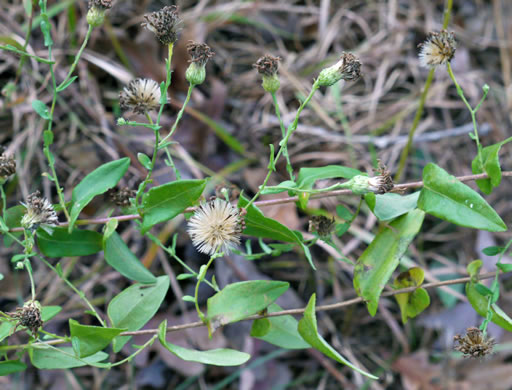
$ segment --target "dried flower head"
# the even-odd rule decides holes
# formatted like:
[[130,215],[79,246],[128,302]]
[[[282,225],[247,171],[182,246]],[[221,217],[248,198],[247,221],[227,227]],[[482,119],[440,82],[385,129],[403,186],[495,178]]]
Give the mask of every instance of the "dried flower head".
[[316,232],[321,237],[327,237],[333,232],[335,225],[335,218],[333,217],[332,219],[325,216],[313,216],[309,222],[309,232]]
[[268,54],[256,60],[258,61],[252,66],[262,75],[262,85],[265,91],[270,93],[274,93],[280,88],[280,83],[279,78],[277,73],[280,59],[280,57],[274,57]]
[[51,203],[45,198],[40,198],[40,192],[36,191],[27,197],[27,203],[21,203],[27,209],[21,220],[22,227],[32,230],[36,230],[40,225],[57,226],[59,222],[57,215]]
[[94,7],[105,10],[108,9],[112,8],[112,0],[89,0],[88,6],[89,4],[89,9]]
[[237,246],[240,242],[240,235],[244,227],[243,220],[238,209],[226,201],[219,198],[217,198],[199,206],[189,221],[187,230],[195,247],[200,252],[212,255],[219,250],[228,254],[230,249]]
[[467,357],[482,357],[487,355],[491,353],[495,342],[493,338],[487,338],[481,330],[475,327],[471,327],[466,329],[466,335],[462,336],[458,334],[454,336],[454,341],[458,342],[458,345],[454,346],[454,349],[463,353]]
[[0,156],[0,181],[1,179],[5,179],[8,177],[12,175],[16,172],[16,163],[15,159],[11,156],[7,156],[4,152]]
[[198,63],[197,64],[204,67],[210,58],[212,58],[215,54],[207,44],[203,43],[198,43],[193,41],[189,41],[187,45],[187,51],[191,58],[190,62]]
[[146,22],[142,23],[142,26],[154,33],[162,44],[167,45],[171,44],[177,41],[178,37],[178,31],[180,22],[179,15],[179,11],[177,6],[173,5],[171,6],[167,6],[158,11],[143,16]]
[[126,86],[119,96],[121,108],[124,110],[131,110],[136,113],[140,114],[144,114],[150,111],[158,109],[160,107],[161,93],[160,87],[158,83],[151,79],[147,79],[137,78],[139,79],[132,80],[127,87]]
[[41,315],[41,307],[38,301],[31,300],[26,302],[22,308],[17,308],[14,312],[6,313],[11,317],[17,321],[17,323],[13,333],[16,332],[17,328],[21,326],[25,327],[30,330],[33,336],[35,337],[40,327],[42,327],[43,323]]
[[452,59],[456,50],[456,43],[453,32],[449,32],[445,30],[441,30],[440,32],[433,32],[429,33],[425,41],[417,46],[420,48],[419,56],[420,64],[424,67],[433,67],[446,63]]
[[375,193],[379,194],[383,194],[389,192],[394,188],[394,184],[390,173],[386,166],[379,161],[378,164],[378,169],[374,170],[380,175],[369,178],[369,190]]
[[320,73],[317,81],[320,86],[331,86],[341,80],[351,81],[355,81],[359,79],[361,75],[361,63],[359,60],[354,54],[343,52],[340,59],[337,63],[330,67],[323,69]]
[[115,187],[108,190],[107,195],[111,202],[112,202],[118,206],[122,207],[126,207],[130,206],[130,198],[134,198],[136,195],[136,191],[127,187],[123,187],[119,188]]

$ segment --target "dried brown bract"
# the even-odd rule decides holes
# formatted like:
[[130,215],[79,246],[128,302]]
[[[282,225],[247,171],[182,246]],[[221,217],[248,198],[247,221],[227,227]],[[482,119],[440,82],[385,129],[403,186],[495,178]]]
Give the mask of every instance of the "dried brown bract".
[[178,33],[180,21],[178,7],[174,5],[170,6],[167,6],[158,11],[143,16],[146,22],[142,23],[142,26],[154,33],[162,44],[167,45],[174,43],[178,40]]
[[272,76],[276,74],[278,70],[279,62],[282,59],[279,57],[275,57],[267,54],[257,60],[257,61],[253,66],[260,74],[268,76]]
[[394,184],[390,173],[386,166],[379,161],[379,165],[376,171],[380,174],[369,179],[369,190],[375,193],[379,194],[383,194],[389,192],[394,188]]
[[0,155],[0,180],[5,179],[10,176],[16,173],[16,163],[15,159],[11,156],[8,156],[4,153]]
[[466,334],[462,336],[458,334],[454,336],[454,341],[459,343],[455,347],[454,345],[454,349],[463,353],[467,357],[482,357],[490,354],[495,344],[495,340],[491,338],[487,338],[481,330],[475,327],[471,327],[466,329]]
[[112,8],[112,0],[89,0],[89,9],[93,7],[96,7],[104,10]]
[[42,327],[43,323],[41,315],[41,307],[38,301],[30,301],[25,303],[23,307],[17,308],[14,312],[6,313],[11,317],[17,321],[17,323],[13,333],[16,332],[17,328],[21,326],[25,327],[30,330],[33,336],[36,337],[38,330]]
[[134,198],[136,195],[136,191],[127,187],[122,187],[120,188],[112,188],[107,191],[107,195],[110,201],[118,206],[123,207],[130,207],[130,198]]
[[340,59],[336,64],[321,71],[318,78],[318,85],[323,86],[331,86],[341,80],[352,81],[358,80],[361,76],[361,63],[357,57],[354,54],[343,52]]
[[333,217],[332,219],[325,216],[312,216],[309,222],[309,232],[317,232],[320,237],[328,237],[333,231],[335,227],[335,218]]
[[191,57],[190,62],[194,62],[200,66],[204,67],[210,58],[212,58],[215,54],[207,44],[203,43],[198,43],[191,40],[187,45],[187,49],[188,53]]

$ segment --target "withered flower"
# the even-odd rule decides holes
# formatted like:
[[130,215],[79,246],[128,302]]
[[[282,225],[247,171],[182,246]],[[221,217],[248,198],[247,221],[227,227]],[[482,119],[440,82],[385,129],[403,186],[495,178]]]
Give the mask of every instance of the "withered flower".
[[281,58],[272,56],[268,54],[256,60],[257,61],[253,66],[258,72],[262,77],[262,85],[265,91],[271,93],[275,93],[279,89],[280,85],[278,74],[279,60],[280,62]]
[[22,308],[17,308],[14,312],[6,313],[11,317],[17,321],[17,323],[13,333],[16,332],[17,328],[21,326],[26,328],[30,330],[33,336],[36,337],[38,330],[42,327],[43,323],[41,315],[41,307],[38,301],[31,300],[26,302]]
[[355,81],[359,79],[361,75],[361,63],[357,57],[354,54],[343,52],[339,61],[333,66],[323,69],[320,73],[317,81],[320,86],[331,86],[341,80],[351,81]]
[[482,357],[487,355],[491,353],[493,348],[495,344],[495,340],[492,338],[487,338],[481,330],[475,327],[471,327],[466,329],[466,334],[462,336],[458,334],[454,336],[454,341],[459,343],[455,347],[454,345],[454,349],[463,353],[467,357]]
[[420,49],[419,56],[420,64],[424,67],[433,67],[444,64],[452,59],[456,50],[456,43],[453,32],[449,32],[445,30],[441,30],[440,32],[433,32],[429,33],[425,41],[418,45]]
[[112,188],[107,191],[107,195],[110,201],[118,206],[122,207],[126,207],[130,206],[130,198],[134,198],[136,195],[136,191],[127,187],[116,188]]
[[97,27],[103,25],[106,10],[112,8],[112,0],[89,0],[89,9],[86,18],[88,23],[93,27]]
[[57,226],[59,222],[57,215],[51,203],[45,198],[40,198],[40,192],[36,191],[27,197],[27,202],[21,204],[27,209],[21,220],[21,226],[27,229],[36,230],[40,225]]
[[154,33],[161,43],[165,45],[170,45],[178,40],[178,32],[180,21],[178,7],[174,5],[170,6],[167,6],[158,11],[143,16],[146,22],[142,23],[142,26]]
[[203,83],[205,79],[206,73],[206,65],[209,59],[215,55],[209,46],[204,43],[198,43],[190,41],[187,47],[188,52],[191,58],[189,66],[186,71],[186,78],[188,82],[192,85],[199,85]]
[[11,156],[7,156],[4,152],[0,156],[0,180],[5,179],[10,176],[16,173],[16,163],[15,159]]
[[124,110],[131,110],[136,113],[143,114],[153,110],[157,110],[160,106],[161,92],[159,84],[155,81],[151,79],[147,79],[137,78],[139,79],[132,80],[126,88],[120,93],[119,97],[121,108]]
[[333,231],[335,227],[335,218],[333,217],[332,219],[325,216],[312,216],[309,222],[309,232],[316,232],[321,237],[328,237]]

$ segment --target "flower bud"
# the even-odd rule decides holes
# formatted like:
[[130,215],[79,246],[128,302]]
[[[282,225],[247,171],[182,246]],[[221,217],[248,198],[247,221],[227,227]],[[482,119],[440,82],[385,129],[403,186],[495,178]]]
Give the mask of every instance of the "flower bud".
[[203,83],[205,79],[206,73],[205,67],[209,59],[216,54],[211,50],[209,46],[203,43],[202,44],[190,41],[187,47],[188,52],[191,58],[189,67],[187,68],[185,76],[188,82],[192,85],[199,85]]
[[194,62],[192,62],[187,69],[186,72],[185,76],[187,81],[192,85],[199,85],[203,83],[205,79],[206,75],[206,71],[205,66],[201,66],[198,64]]
[[351,53],[343,52],[339,61],[333,66],[323,69],[320,73],[317,81],[319,86],[331,86],[341,80],[352,81],[356,81],[361,75],[361,63],[356,56]]

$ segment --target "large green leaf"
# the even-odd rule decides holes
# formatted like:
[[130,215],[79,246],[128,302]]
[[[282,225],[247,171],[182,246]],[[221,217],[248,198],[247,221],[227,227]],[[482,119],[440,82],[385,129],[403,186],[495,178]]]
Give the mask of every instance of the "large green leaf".
[[400,273],[393,283],[393,288],[400,289],[410,287],[419,287],[412,292],[396,294],[395,297],[399,305],[401,312],[402,320],[405,325],[409,318],[414,318],[429,306],[430,302],[430,298],[427,291],[420,287],[424,279],[424,273],[422,269],[418,267],[413,267],[407,271]]
[[[478,273],[483,264],[481,260],[475,260],[467,266],[468,273],[470,274],[472,280],[465,286],[467,298],[474,309],[480,316],[486,318],[488,306],[488,297],[481,294],[477,289],[478,281]],[[506,330],[512,333],[512,320],[500,307],[495,304],[492,304],[490,309],[492,313],[491,323],[492,322]]]
[[354,272],[354,287],[356,291],[366,302],[369,313],[374,316],[377,310],[380,295],[389,279],[399,263],[400,258],[404,255],[409,245],[420,229],[424,218],[425,213],[420,210],[413,210],[395,220],[386,228],[377,235],[358,260]]
[[54,258],[91,255],[97,253],[102,250],[102,235],[94,231],[86,230],[81,230],[75,229],[70,234],[67,228],[53,228],[51,234],[40,228],[37,233],[37,243],[40,250],[45,256]]
[[142,213],[143,219],[141,231],[143,235],[155,224],[173,219],[177,215],[181,213],[187,208],[195,204],[201,195],[206,185],[206,180],[180,180],[155,187],[150,189],[143,199],[143,209]]
[[501,172],[501,168],[499,160],[499,152],[501,147],[505,144],[512,141],[512,137],[496,144],[488,146],[482,149],[481,155],[483,166],[478,155],[472,160],[472,171],[475,175],[484,172],[488,174],[490,178],[476,180],[476,182],[481,191],[486,194],[490,194],[494,188],[500,185],[502,176]]
[[192,350],[181,346],[169,343],[165,340],[166,334],[167,321],[166,320],[159,325],[159,339],[161,343],[165,348],[178,357],[183,360],[218,366],[237,366],[245,363],[250,359],[250,355],[246,353],[235,350],[223,348],[205,351]]
[[[118,328],[125,328],[129,331],[136,331],[143,327],[156,313],[165,297],[169,287],[170,281],[167,275],[159,276],[155,285],[136,284],[127,288],[113,298],[108,307],[107,312],[113,327]],[[117,336],[114,340],[114,352],[118,353],[130,338],[130,336]]]
[[238,321],[248,317],[261,311],[270,305],[290,287],[288,282],[265,280],[257,280],[234,283],[228,285],[215,295],[208,299],[207,304],[207,317],[209,329],[213,332],[217,328],[226,324]]
[[316,305],[316,295],[313,293],[305,310],[303,318],[298,322],[298,331],[302,338],[314,348],[321,352],[330,358],[338,362],[348,366],[354,370],[369,378],[377,380],[377,377],[362,370],[348,361],[326,342],[324,338],[318,333],[315,309]]
[[[253,204],[252,204],[247,211],[245,218],[245,228],[243,233],[250,236],[265,238],[287,242],[292,242],[298,244],[303,250],[308,261],[313,269],[316,269],[312,260],[310,252],[308,247],[304,245],[302,235],[298,232],[292,231],[284,225],[277,221],[270,218],[265,217],[263,213]],[[240,196],[238,204],[240,208],[245,207],[249,202],[245,197]]]
[[405,196],[393,193],[379,194],[369,193],[365,195],[365,199],[368,205],[377,218],[381,221],[389,221],[410,211],[415,209],[417,207],[417,203],[420,193],[419,191]]
[[430,214],[458,225],[478,229],[493,231],[505,231],[507,228],[504,222],[494,210],[479,194],[436,165],[431,163],[424,168],[423,175],[424,186],[421,192],[418,202],[418,208]]
[[108,358],[108,354],[103,352],[98,352],[91,356],[82,359],[77,357],[71,347],[65,347],[59,348],[47,346],[38,346],[37,348],[33,348],[29,353],[32,364],[37,368],[42,369],[65,369],[79,367],[100,362]]
[[70,217],[69,230],[72,231],[74,225],[82,209],[96,196],[104,193],[115,186],[126,172],[130,164],[130,159],[127,157],[119,160],[113,161],[102,165],[90,173],[73,189],[72,196],[72,204],[70,212]]
[[126,329],[112,328],[108,328],[96,326],[90,326],[82,325],[73,319],[69,319],[69,325],[73,349],[78,357],[83,358],[90,356],[103,349],[110,344],[112,340]]
[[128,247],[117,233],[113,232],[104,242],[104,256],[107,263],[124,276],[130,279],[143,283],[155,283],[156,279],[152,273],[146,268],[144,266]]
[[[289,315],[273,317],[254,320],[251,331],[251,336],[286,349],[304,349],[312,347],[299,335],[297,328],[299,323],[293,316]],[[279,305],[273,303],[268,308],[268,313],[271,313],[283,310]]]
[[300,169],[297,180],[297,188],[304,189],[311,189],[314,185],[317,180],[320,180],[336,178],[341,178],[350,179],[355,176],[363,174],[358,170],[353,168],[342,166],[328,165],[330,166],[308,168],[310,167],[302,168]]
[[4,361],[0,361],[0,376],[4,376],[18,372],[24,371],[27,367],[24,363],[19,360],[8,360]]

